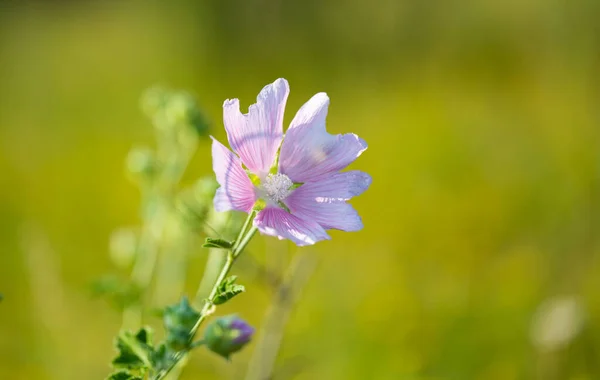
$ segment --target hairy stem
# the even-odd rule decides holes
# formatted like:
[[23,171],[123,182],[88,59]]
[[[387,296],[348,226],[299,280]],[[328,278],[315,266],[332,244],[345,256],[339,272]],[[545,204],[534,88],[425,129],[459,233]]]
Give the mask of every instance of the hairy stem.
[[[251,224],[256,212],[252,211],[248,216],[236,240],[232,249],[228,251],[226,260],[218,275],[206,300],[200,312],[200,316],[193,327],[190,331],[190,342],[192,342],[201,325],[207,317],[213,313],[215,308],[214,301],[218,294],[219,287],[225,279],[236,260],[251,240],[258,229]],[[186,356],[189,349],[186,349],[175,354],[174,361],[170,367],[156,374],[152,380],[160,380],[165,378],[182,359]],[[190,349],[197,346],[192,343]]]
[[[158,241],[162,238],[163,228],[163,222],[166,206],[160,197],[155,197],[156,201],[158,205],[157,209],[145,220],[144,227],[137,252],[136,259],[131,275],[131,281],[138,289],[145,292],[151,283],[158,257]],[[129,305],[124,309],[122,327],[125,329],[136,329],[141,326],[142,314],[142,304]]]

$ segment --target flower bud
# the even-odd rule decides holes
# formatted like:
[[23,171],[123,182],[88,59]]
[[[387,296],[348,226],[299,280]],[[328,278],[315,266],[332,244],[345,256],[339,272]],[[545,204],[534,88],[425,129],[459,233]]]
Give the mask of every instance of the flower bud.
[[179,91],[181,92],[173,92],[168,99],[165,108],[165,116],[168,124],[173,125],[183,125],[191,128],[196,132],[198,136],[206,136],[208,131],[208,124],[205,120],[193,96],[185,92]]
[[217,319],[207,326],[204,336],[206,346],[212,351],[227,359],[233,353],[238,351],[250,341],[255,329],[246,322],[235,315],[230,315]]
[[142,96],[140,103],[143,111],[149,118],[154,118],[157,114],[161,112],[164,106],[168,92],[163,88],[159,86],[155,86],[146,90]]
[[135,232],[129,228],[121,228],[116,230],[111,234],[109,243],[110,253],[110,257],[117,267],[124,269],[129,267],[133,262],[136,253],[137,245],[137,237]]
[[144,147],[140,147],[131,149],[127,156],[126,163],[127,170],[135,177],[151,177],[156,170],[156,159],[154,153],[150,148]]

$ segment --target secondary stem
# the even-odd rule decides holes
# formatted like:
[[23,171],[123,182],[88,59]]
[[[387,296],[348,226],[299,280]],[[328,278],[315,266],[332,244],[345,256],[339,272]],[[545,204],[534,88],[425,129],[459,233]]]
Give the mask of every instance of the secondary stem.
[[[227,258],[225,263],[218,276],[200,313],[200,317],[192,329],[190,334],[192,341],[201,323],[205,320],[207,316],[211,314],[211,310],[214,306],[213,302],[217,295],[219,287],[226,277],[237,258],[250,241],[256,232],[256,227],[252,226],[243,237],[240,242],[235,244],[233,249],[227,253]],[[253,218],[253,213],[251,213],[248,219]]]
[[[131,281],[139,290],[146,291],[150,285],[158,257],[158,242],[162,237],[164,225],[163,221],[166,213],[166,205],[163,199],[158,195],[153,195],[151,201],[157,202],[157,208],[151,215],[147,217],[144,223],[144,229],[140,241],[134,266],[132,270]],[[128,305],[124,310],[122,326],[126,329],[136,329],[141,325],[142,313],[142,308],[141,304]]]
[[[219,287],[226,277],[236,260],[243,251],[258,229],[251,225],[256,212],[252,211],[248,216],[231,250],[227,252],[227,259],[214,283],[207,299],[202,308],[198,319],[190,332],[190,343],[194,340],[196,334],[203,321],[214,311],[214,301],[218,294]],[[169,373],[187,353],[190,349],[186,349],[176,354],[174,361],[170,367],[165,370],[160,372],[154,376],[153,380],[160,380],[166,377]],[[193,342],[189,348],[193,348]]]

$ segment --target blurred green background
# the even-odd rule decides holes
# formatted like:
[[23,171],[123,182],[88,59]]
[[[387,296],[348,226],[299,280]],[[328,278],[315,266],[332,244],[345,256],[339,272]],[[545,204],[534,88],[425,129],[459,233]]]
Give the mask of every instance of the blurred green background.
[[[556,1],[355,0],[227,1],[1,1],[0,8],[0,293],[0,379],[102,379],[109,371],[113,340],[122,317],[104,301],[90,298],[89,283],[114,269],[108,254],[108,237],[118,226],[139,224],[140,193],[126,177],[123,163],[129,149],[136,144],[153,144],[153,131],[139,108],[139,96],[148,87],[158,82],[194,93],[211,122],[212,134],[224,141],[221,105],[226,98],[239,97],[245,110],[264,85],[284,76],[292,87],[285,118],[288,124],[296,110],[316,92],[326,91],[331,99],[327,128],[333,133],[357,132],[370,146],[352,167],[371,173],[374,185],[353,203],[363,217],[365,229],[357,233],[331,232],[333,239],[313,247],[320,261],[289,321],[279,356],[275,379],[558,379],[585,380],[600,379],[600,79],[600,2],[592,0]],[[253,349],[251,345],[229,363],[198,350],[181,378],[241,378]],[[249,290],[226,307],[258,326],[273,294],[241,268],[235,270]],[[203,139],[183,182],[188,184],[212,171],[209,143]],[[260,237],[251,254],[264,257],[263,248],[288,258],[298,250],[285,242]],[[191,263],[187,291],[192,295],[202,274],[204,256],[199,249]]]

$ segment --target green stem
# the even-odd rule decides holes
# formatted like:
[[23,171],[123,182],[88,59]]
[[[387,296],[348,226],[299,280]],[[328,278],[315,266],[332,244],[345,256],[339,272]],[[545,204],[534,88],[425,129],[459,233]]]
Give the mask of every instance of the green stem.
[[[158,257],[158,241],[162,238],[163,228],[163,222],[166,206],[162,198],[158,195],[153,195],[151,201],[157,202],[157,208],[152,215],[148,216],[144,223],[144,229],[140,241],[134,266],[131,275],[131,282],[140,290],[144,292],[147,290],[152,280]],[[130,305],[124,309],[122,327],[124,329],[136,329],[141,326],[142,312],[142,308],[141,304]]]
[[177,364],[181,360],[182,360],[190,349],[197,346],[192,343],[199,328],[205,319],[212,313],[215,306],[214,301],[218,294],[219,287],[228,274],[236,260],[243,251],[257,231],[257,227],[250,226],[257,212],[252,211],[248,216],[241,231],[236,240],[232,249],[227,252],[227,258],[200,312],[200,316],[191,330],[189,336],[190,344],[190,348],[186,349],[175,354],[174,361],[170,367],[156,374],[152,380],[159,380],[164,379]]
[[236,250],[240,244],[245,233],[248,228],[252,222],[256,214],[256,210],[253,210],[248,216],[245,221],[237,237],[236,238],[232,248],[232,252]]

